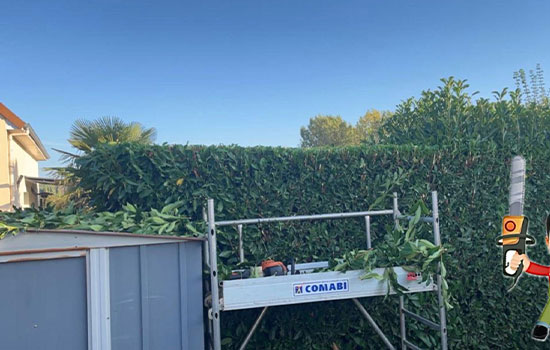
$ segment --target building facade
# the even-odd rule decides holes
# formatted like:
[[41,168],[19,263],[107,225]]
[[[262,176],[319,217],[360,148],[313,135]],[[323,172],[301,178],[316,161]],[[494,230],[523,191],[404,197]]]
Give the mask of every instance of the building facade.
[[38,162],[49,159],[49,155],[36,134],[30,125],[22,120],[2,103],[0,103],[0,211],[8,211],[14,207],[24,208],[32,206],[38,206],[40,201],[40,194],[39,185],[36,180],[39,178],[39,167]]

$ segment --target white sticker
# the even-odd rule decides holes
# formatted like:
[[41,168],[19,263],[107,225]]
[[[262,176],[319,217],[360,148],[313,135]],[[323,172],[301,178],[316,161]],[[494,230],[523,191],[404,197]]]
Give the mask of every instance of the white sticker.
[[344,292],[349,292],[349,283],[348,279],[340,279],[338,280],[321,281],[311,282],[297,283],[293,284],[293,296],[302,296],[318,294],[322,294]]

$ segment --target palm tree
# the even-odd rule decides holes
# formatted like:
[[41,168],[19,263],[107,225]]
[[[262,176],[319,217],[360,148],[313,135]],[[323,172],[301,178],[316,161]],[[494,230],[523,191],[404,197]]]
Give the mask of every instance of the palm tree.
[[144,144],[152,144],[156,136],[156,130],[153,128],[144,128],[140,123],[134,122],[127,123],[117,117],[103,117],[92,121],[83,119],[79,119],[75,121],[71,128],[69,142],[75,148],[86,153],[90,152],[101,143],[111,143],[132,142]]
[[[102,117],[96,120],[91,120],[79,119],[74,122],[71,128],[68,142],[79,151],[83,153],[88,153],[94,150],[98,145],[106,143],[114,143],[131,142],[143,144],[152,144],[156,136],[156,132],[155,128],[145,128],[140,123],[134,122],[127,123],[117,117]],[[57,207],[65,207],[69,202],[73,202],[76,206],[85,207],[87,200],[86,195],[78,186],[78,180],[73,177],[71,169],[75,166],[75,160],[81,156],[71,152],[55,149],[58,152],[62,154],[61,159],[68,165],[64,167],[48,168],[55,177],[61,179],[64,190],[59,194],[50,196],[47,201]]]
[[[133,142],[143,144],[152,144],[156,136],[156,132],[155,128],[144,128],[140,123],[134,122],[126,123],[121,118],[105,116],[95,120],[77,119],[71,127],[70,134],[69,143],[78,150],[85,153],[89,153],[100,144],[105,143],[112,143]],[[67,163],[72,164],[79,156],[78,154],[54,148],[53,149],[62,154],[61,160]]]

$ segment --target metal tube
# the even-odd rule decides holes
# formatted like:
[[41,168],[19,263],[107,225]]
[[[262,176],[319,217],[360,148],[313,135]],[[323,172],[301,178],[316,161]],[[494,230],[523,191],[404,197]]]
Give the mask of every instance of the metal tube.
[[401,346],[402,350],[407,350],[407,347],[405,343],[406,341],[406,327],[404,310],[404,297],[400,295],[399,300],[399,306],[400,324],[401,342]]
[[[441,350],[448,350],[447,336],[446,317],[446,312],[445,305],[441,288],[442,288],[442,280],[441,275],[439,272],[436,277],[437,281],[437,289],[439,308],[440,325],[441,341]],[[438,200],[437,191],[432,191],[432,214],[433,218],[434,242],[436,245],[441,246],[441,242],[439,225]],[[439,269],[440,272],[440,266]]]
[[366,217],[365,215],[366,231],[367,249],[371,249],[371,240],[370,223],[370,217],[368,214]]
[[239,240],[239,258],[241,263],[245,262],[244,261],[244,254],[243,243],[242,232],[243,226],[244,225],[240,224],[236,227],[238,228]]
[[213,344],[214,350],[221,350],[221,339],[220,316],[219,291],[218,281],[217,260],[216,235],[216,227],[214,209],[214,199],[208,199],[208,237],[209,247],[210,271],[212,304],[211,311],[212,309],[213,338]]
[[[433,217],[420,217],[420,221],[429,223],[433,223]],[[399,214],[398,219],[403,219],[412,220],[415,218],[414,216],[400,215]]]
[[440,325],[430,320],[412,312],[406,309],[403,309],[403,313],[422,323],[430,328],[435,330],[439,330],[440,329]]
[[392,210],[378,210],[376,211],[353,212],[349,213],[336,213],[326,214],[310,215],[294,216],[286,217],[264,218],[246,219],[240,220],[220,221],[215,223],[217,227],[224,226],[228,226],[242,224],[256,224],[276,222],[301,221],[312,220],[335,219],[366,216],[368,215],[372,216],[379,215],[389,215],[395,212]]
[[242,344],[239,348],[239,350],[244,350],[257,328],[261,321],[264,317],[268,308],[267,306],[263,308],[263,309],[259,316],[256,320],[253,325]]
[[[206,262],[206,266],[210,269],[210,265],[209,248],[209,240],[208,240],[204,242],[203,247],[203,252],[204,256],[203,260]],[[207,213],[206,208],[203,207],[202,210],[203,221],[208,225],[208,217]],[[208,232],[205,232],[205,237],[209,237]]]
[[359,301],[355,298],[351,299],[355,304],[359,310],[371,325],[379,336],[381,337],[383,341],[389,349],[394,350],[395,350],[395,347],[393,346],[374,320]]
[[209,245],[208,241],[204,241],[203,244],[203,251],[205,264],[208,269],[210,269],[209,249]]
[[437,245],[441,245],[441,242],[439,226],[438,202],[437,192],[438,191],[432,191],[432,214],[433,222],[434,240],[434,244]]
[[392,212],[395,226],[397,228],[399,224],[399,212],[398,205],[397,192],[394,192],[393,195],[393,208]]
[[421,348],[406,340],[404,342],[405,346],[412,349],[413,350],[422,350]]

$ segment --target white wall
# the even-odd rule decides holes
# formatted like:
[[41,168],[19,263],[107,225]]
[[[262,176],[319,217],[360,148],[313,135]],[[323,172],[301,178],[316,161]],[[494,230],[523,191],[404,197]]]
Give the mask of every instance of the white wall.
[[0,116],[0,211],[6,211],[11,209],[10,169],[8,157],[9,153],[9,147],[7,131],[7,126],[4,120]]
[[[31,157],[19,144],[12,139],[10,141],[10,162],[13,202],[16,207],[29,207],[34,202],[37,206],[36,199],[36,195],[32,194],[30,186],[27,186],[24,180],[20,181],[18,186],[18,180],[21,175],[33,177],[39,177],[39,169],[38,162]],[[33,190],[37,191],[37,187]]]

